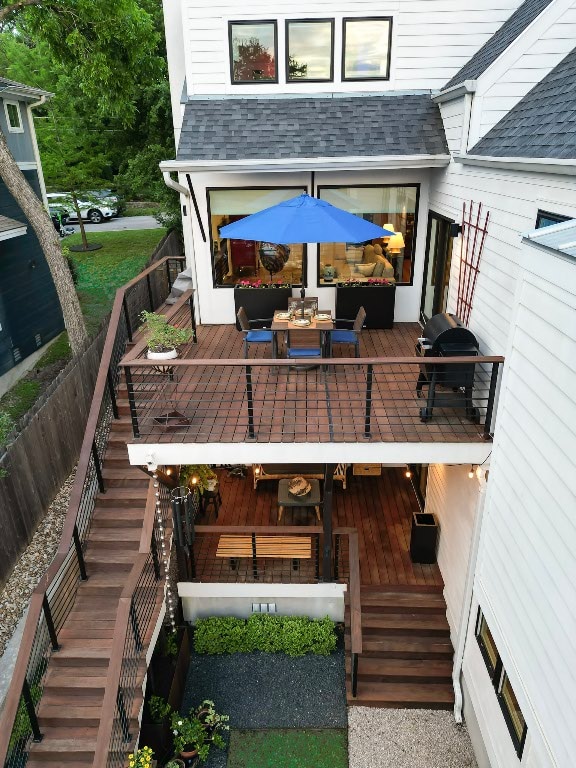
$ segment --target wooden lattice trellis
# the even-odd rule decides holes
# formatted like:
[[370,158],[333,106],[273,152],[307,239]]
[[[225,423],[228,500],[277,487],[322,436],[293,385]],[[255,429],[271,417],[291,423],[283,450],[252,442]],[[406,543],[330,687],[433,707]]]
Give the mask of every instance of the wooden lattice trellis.
[[463,206],[462,229],[457,304],[456,314],[466,326],[469,322],[482,253],[488,228],[489,212],[485,214],[482,221],[482,203],[476,204],[471,200],[468,206],[464,201]]

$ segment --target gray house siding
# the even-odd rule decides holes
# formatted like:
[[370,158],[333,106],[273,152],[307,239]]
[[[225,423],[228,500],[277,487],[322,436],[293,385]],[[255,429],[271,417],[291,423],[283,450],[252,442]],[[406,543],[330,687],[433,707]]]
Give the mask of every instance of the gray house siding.
[[[0,131],[5,137],[10,151],[18,162],[35,162],[34,152],[27,110],[27,103],[18,99],[17,97],[12,96],[8,98],[0,98]],[[8,131],[5,109],[5,101],[13,102],[17,101],[20,105],[20,112],[24,131],[19,133]]]

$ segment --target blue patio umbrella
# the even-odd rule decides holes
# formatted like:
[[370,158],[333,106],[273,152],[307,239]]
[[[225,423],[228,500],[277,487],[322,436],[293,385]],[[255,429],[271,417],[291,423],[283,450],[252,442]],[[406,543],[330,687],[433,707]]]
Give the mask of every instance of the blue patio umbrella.
[[306,194],[296,197],[263,210],[221,228],[220,233],[223,238],[265,241],[273,243],[313,243],[336,242],[359,243],[369,240],[393,235],[394,233],[324,201]]

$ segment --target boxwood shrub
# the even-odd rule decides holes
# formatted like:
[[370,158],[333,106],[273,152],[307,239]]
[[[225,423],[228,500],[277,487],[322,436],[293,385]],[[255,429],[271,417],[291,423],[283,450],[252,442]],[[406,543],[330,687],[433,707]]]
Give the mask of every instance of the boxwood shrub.
[[253,614],[247,620],[230,617],[211,617],[198,620],[195,628],[194,639],[195,652],[202,654],[216,654],[259,651],[278,653],[285,653],[291,656],[301,656],[307,653],[322,655],[329,655],[336,647],[335,623],[327,617],[319,619],[261,614]]

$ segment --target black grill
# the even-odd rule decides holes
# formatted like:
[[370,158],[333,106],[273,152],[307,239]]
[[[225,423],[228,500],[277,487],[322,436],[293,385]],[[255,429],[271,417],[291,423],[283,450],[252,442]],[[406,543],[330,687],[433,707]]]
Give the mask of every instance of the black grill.
[[[424,363],[421,367],[416,389],[419,397],[423,397],[422,387],[428,386],[427,406],[420,409],[421,421],[427,421],[433,416],[433,407],[465,407],[467,417],[476,422],[479,414],[472,404],[472,394],[475,371],[475,363],[450,364]],[[474,335],[457,316],[449,313],[442,313],[432,316],[424,327],[423,333],[416,345],[416,354],[421,357],[470,357],[478,355],[478,343]]]

